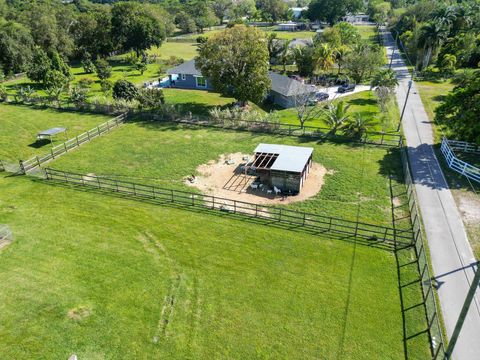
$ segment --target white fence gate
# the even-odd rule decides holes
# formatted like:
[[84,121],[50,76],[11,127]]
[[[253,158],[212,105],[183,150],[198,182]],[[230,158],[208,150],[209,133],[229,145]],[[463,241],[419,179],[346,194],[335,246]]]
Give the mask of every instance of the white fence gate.
[[450,168],[471,180],[475,181],[480,183],[480,168],[474,166],[460,159],[456,156],[455,151],[458,151],[468,153],[480,154],[480,147],[475,144],[470,143],[461,141],[448,140],[447,138],[443,138],[441,145],[441,150],[449,167]]

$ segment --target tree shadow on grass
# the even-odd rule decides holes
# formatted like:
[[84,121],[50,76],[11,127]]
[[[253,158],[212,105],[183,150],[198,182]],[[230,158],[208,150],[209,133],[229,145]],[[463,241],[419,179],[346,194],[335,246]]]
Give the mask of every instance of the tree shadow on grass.
[[366,105],[375,106],[377,105],[377,101],[374,99],[356,98],[357,99],[352,99],[347,101],[348,104],[360,106],[368,106]]

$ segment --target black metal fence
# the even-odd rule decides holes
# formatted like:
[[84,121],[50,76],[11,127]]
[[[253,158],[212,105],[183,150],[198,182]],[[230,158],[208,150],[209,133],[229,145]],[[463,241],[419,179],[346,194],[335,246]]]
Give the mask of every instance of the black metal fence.
[[413,240],[413,233],[409,230],[398,230],[388,227],[327,216],[291,210],[283,208],[251,203],[178,190],[158,187],[91,175],[81,174],[46,168],[45,172],[47,180],[60,181],[65,183],[95,188],[111,192],[126,194],[138,198],[154,200],[158,203],[171,203],[220,211],[263,219],[282,223],[298,227],[303,227],[324,232],[331,232],[368,240],[373,243],[379,243],[391,245],[397,244],[411,245]]
[[429,259],[427,255],[427,245],[422,233],[422,228],[419,210],[417,204],[417,198],[409,164],[407,148],[404,145],[400,150],[403,167],[405,185],[413,232],[415,254],[417,259],[418,270],[420,275],[420,281],[422,289],[423,301],[427,318],[431,349],[432,359],[445,359],[445,342],[443,336],[440,317],[440,313],[438,307],[429,266]]

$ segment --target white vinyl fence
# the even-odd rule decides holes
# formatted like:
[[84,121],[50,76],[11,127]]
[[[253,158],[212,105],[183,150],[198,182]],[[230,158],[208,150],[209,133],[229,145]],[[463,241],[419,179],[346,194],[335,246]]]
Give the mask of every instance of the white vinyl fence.
[[460,159],[456,156],[455,151],[458,151],[468,153],[480,154],[480,147],[474,144],[466,142],[460,141],[449,140],[443,137],[441,145],[441,150],[449,167],[450,168],[471,180],[475,181],[480,183],[480,168],[474,166]]

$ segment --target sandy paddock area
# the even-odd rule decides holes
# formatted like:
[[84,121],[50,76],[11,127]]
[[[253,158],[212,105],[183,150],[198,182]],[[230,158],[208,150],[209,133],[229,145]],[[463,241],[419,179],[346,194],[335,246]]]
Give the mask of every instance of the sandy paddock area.
[[255,176],[243,175],[240,167],[248,162],[243,159],[252,156],[239,153],[221,155],[219,159],[210,161],[197,167],[198,174],[193,183],[185,178],[185,183],[200,190],[203,194],[229,199],[267,205],[282,204],[303,201],[316,195],[320,191],[323,184],[325,175],[329,173],[326,168],[317,163],[313,163],[303,187],[298,195],[294,196],[283,197],[279,195],[269,194],[258,189],[254,190],[250,188],[250,184],[255,180]]

